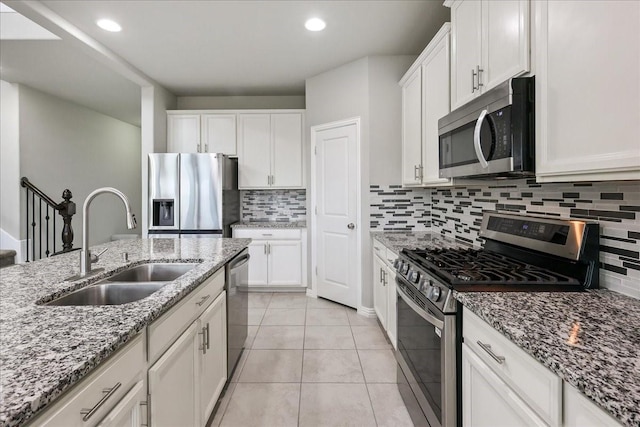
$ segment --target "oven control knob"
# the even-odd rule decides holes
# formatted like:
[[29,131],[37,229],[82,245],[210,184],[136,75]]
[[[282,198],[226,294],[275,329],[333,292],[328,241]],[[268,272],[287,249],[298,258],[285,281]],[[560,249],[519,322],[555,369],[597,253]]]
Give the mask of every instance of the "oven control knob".
[[427,296],[430,301],[436,302],[440,299],[441,291],[439,287],[434,286],[430,286]]
[[398,271],[400,270],[403,263],[403,261],[399,259],[397,259],[394,261],[394,265],[393,265],[397,272]]
[[409,273],[408,280],[416,284],[418,283],[420,278],[420,274],[418,271],[412,270]]

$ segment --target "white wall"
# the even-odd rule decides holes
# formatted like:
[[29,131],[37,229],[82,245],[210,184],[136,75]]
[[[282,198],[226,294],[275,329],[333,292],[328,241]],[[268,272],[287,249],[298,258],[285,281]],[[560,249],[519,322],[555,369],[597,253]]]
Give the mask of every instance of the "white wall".
[[[415,58],[414,56],[376,56],[366,57],[313,77],[306,80],[306,126],[307,144],[310,144],[310,128],[313,126],[354,117],[361,117],[361,186],[359,195],[361,202],[361,215],[358,226],[362,229],[362,293],[361,297],[362,307],[373,308],[373,297],[371,257],[371,240],[369,232],[369,183],[400,183],[401,159],[401,90],[398,82]],[[308,212],[312,211],[308,205]]]
[[19,98],[18,85],[0,80],[0,208],[0,249],[14,249],[17,253],[16,262],[21,262],[23,249],[20,239],[20,177],[19,128]]
[[[77,205],[77,214],[73,217],[74,247],[80,247],[82,240],[82,205],[87,195],[96,188],[106,186],[114,187],[124,192],[130,200],[134,213],[141,213],[140,174],[140,157],[141,141],[140,128],[22,85],[19,89],[20,115],[20,173],[56,201],[62,201],[61,194],[65,188],[69,188]],[[139,230],[127,230],[124,206],[113,195],[100,195],[91,205],[90,245],[108,241],[113,234],[139,232]]]
[[177,98],[177,109],[181,110],[198,109],[305,109],[305,95],[299,96],[189,96]]
[[141,136],[142,140],[140,158],[140,181],[141,185],[140,189],[141,199],[141,215],[138,219],[138,223],[142,233],[143,237],[147,237],[148,233],[148,154],[156,152],[166,152],[167,148],[167,119],[166,110],[176,109],[177,101],[176,97],[165,89],[159,86],[147,86],[141,88]]

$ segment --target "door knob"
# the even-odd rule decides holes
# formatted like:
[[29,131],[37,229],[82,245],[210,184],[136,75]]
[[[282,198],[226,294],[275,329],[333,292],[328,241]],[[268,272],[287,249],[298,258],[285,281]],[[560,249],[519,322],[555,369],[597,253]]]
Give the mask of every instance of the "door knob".
[[351,230],[355,228],[355,225],[353,223],[349,223],[347,226],[347,228]]

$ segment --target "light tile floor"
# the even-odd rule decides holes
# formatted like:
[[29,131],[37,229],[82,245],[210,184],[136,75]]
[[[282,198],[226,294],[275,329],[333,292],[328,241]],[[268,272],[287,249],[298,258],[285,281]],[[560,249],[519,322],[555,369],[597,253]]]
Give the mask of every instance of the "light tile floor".
[[310,298],[303,294],[281,293],[249,293],[249,335],[244,353],[212,422],[212,426],[254,427],[307,426],[387,426],[400,427],[413,425],[396,386],[396,364],[392,349],[376,320],[358,315],[355,310],[322,299]]

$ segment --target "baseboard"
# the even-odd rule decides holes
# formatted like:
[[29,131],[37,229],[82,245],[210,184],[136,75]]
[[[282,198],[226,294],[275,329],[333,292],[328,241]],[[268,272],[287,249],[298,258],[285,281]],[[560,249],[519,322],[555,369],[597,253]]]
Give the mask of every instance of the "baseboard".
[[307,288],[306,293],[306,294],[308,297],[317,298],[317,293],[315,289],[313,289]]
[[10,249],[16,251],[15,263],[23,263],[25,259],[24,254],[26,254],[27,240],[18,240],[2,229],[0,229],[0,248],[5,249]]
[[248,286],[248,292],[277,292],[298,293],[303,293],[307,291],[307,287],[295,286]]
[[358,306],[357,312],[358,314],[369,318],[373,318],[377,317],[376,313],[374,308],[360,306],[359,308]]

